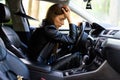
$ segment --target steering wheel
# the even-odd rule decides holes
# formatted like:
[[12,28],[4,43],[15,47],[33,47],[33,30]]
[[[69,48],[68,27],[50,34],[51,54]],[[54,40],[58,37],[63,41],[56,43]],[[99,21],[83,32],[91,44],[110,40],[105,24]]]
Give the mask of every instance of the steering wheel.
[[79,27],[78,28],[77,33],[78,33],[75,44],[74,45],[74,46],[69,50],[73,52],[77,50],[80,42],[84,33],[85,28],[86,26],[86,22],[81,22]]
[[86,22],[82,22],[80,25],[80,27],[78,27],[79,32],[78,30],[78,36],[76,40],[75,46],[76,48],[79,44],[83,34],[86,26]]
[[[73,53],[77,50],[75,49],[78,48],[79,44],[84,33],[85,28],[86,26],[86,22],[82,22],[80,26],[81,27],[78,27],[77,33],[78,31],[78,36],[75,44],[69,47],[67,45],[68,52]],[[69,55],[67,54],[68,55],[61,58],[65,58],[63,60],[65,61],[60,61],[59,66],[57,65],[54,65],[54,69],[58,69],[56,68],[60,67],[60,65],[64,63],[65,62],[69,61],[71,57],[71,60],[74,56],[75,58],[77,53],[77,56],[78,56],[77,52],[76,54]],[[66,49],[65,51],[67,51]],[[65,45],[65,47],[66,47],[66,46]]]

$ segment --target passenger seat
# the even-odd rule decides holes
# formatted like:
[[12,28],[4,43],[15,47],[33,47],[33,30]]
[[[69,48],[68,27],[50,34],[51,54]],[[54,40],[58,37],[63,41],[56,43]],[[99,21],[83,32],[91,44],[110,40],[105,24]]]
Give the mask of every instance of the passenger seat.
[[10,19],[11,15],[10,17],[10,12],[7,6],[1,3],[0,4],[0,22],[2,25],[0,27],[0,36],[3,40],[7,49],[14,53],[15,55],[21,58],[27,58],[25,55],[26,50],[27,46],[22,42],[16,32],[9,26],[6,26],[3,24],[7,22],[11,20]]
[[6,49],[4,43],[0,37],[0,72],[1,72],[10,80],[21,80],[17,78],[19,77],[17,76],[22,77],[23,77],[23,80],[30,80],[30,76],[29,72],[30,74],[29,70],[25,64],[17,57],[13,55],[10,51]]

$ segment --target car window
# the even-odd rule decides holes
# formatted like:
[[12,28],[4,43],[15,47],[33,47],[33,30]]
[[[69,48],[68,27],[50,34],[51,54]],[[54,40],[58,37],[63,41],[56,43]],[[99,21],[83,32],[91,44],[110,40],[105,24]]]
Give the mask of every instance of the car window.
[[[54,3],[44,1],[34,0],[32,1],[34,2],[30,2],[30,0],[23,0],[23,5],[25,9],[27,15],[28,15],[32,17],[37,19],[39,21],[32,20],[28,20],[30,24],[31,27],[39,27],[39,26],[44,18],[45,18],[47,11],[50,6],[54,4]],[[74,19],[75,20],[73,20],[76,25],[80,22],[81,22],[82,18],[83,17],[80,17],[77,13],[76,15],[73,11],[71,14]],[[64,29],[68,29],[68,27],[69,29],[68,24],[66,19],[65,22],[63,26],[60,28]]]
[[[88,0],[70,0],[69,3],[69,5],[72,10],[72,15],[74,23],[77,24],[82,21],[85,20],[90,22],[94,22],[98,21],[108,23],[113,25],[120,26],[120,17],[119,12],[120,14],[120,8],[119,10],[120,5],[117,3],[120,3],[120,0],[114,0],[116,1],[112,0],[91,0],[91,8],[93,9],[86,9],[87,2],[84,2]],[[44,1],[34,0],[22,0],[23,2],[24,7],[27,14],[37,19],[38,21],[33,20],[29,20],[30,26],[35,27],[40,27],[38,26],[42,23],[41,22],[45,17],[46,12],[49,6],[50,7],[53,3],[48,2]],[[65,29],[69,28],[67,22],[68,21],[65,21],[65,25],[62,27],[61,28]]]
[[5,4],[5,0],[0,0],[0,4],[1,3]]

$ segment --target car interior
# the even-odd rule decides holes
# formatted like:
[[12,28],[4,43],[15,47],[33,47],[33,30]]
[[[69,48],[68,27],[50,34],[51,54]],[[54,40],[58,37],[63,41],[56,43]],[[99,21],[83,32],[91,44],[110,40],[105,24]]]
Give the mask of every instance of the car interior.
[[[119,80],[120,78],[120,64],[119,60],[120,56],[120,35],[120,29],[116,29],[112,28],[110,29],[106,26],[110,26],[103,24],[94,22],[92,23],[87,22],[89,21],[85,21],[81,22],[80,28],[78,30],[79,33],[75,45],[70,48],[70,54],[65,55],[59,58],[57,62],[51,65],[46,65],[40,64],[37,62],[31,61],[27,58],[26,51],[27,45],[20,36],[13,28],[13,26],[6,25],[5,23],[9,22],[10,20],[14,18],[13,23],[14,23],[15,19],[19,18],[23,20],[23,24],[27,18],[31,18],[30,16],[26,15],[16,15],[12,12],[15,9],[11,9],[10,4],[11,4],[8,0],[8,5],[0,3],[0,24],[1,22],[0,29],[0,70],[8,79],[9,80]],[[75,59],[76,54],[71,54],[76,51],[79,55],[80,52],[82,56],[80,60],[79,59]],[[56,0],[45,0],[45,1],[57,3],[55,2],[62,2],[63,4],[62,0],[54,1]],[[75,62],[71,62],[75,64],[67,65],[69,64],[72,59]],[[86,28],[90,28],[87,31]],[[23,17],[24,18],[26,19],[24,21]],[[90,0],[87,1],[90,2]],[[13,24],[16,25],[18,25],[17,24]]]

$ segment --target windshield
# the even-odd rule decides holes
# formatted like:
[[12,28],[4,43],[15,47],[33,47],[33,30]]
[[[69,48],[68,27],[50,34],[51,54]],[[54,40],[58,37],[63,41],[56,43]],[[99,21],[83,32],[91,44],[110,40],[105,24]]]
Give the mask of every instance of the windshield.
[[119,6],[120,8],[119,2],[120,4],[120,0],[91,0],[91,8],[93,9],[86,9],[87,2],[83,2],[86,0],[70,0],[69,5],[72,9],[72,10],[78,14],[79,15],[83,17],[87,20],[92,23],[93,22],[97,22],[108,23],[116,26],[120,26],[120,14],[119,16],[120,11]]

